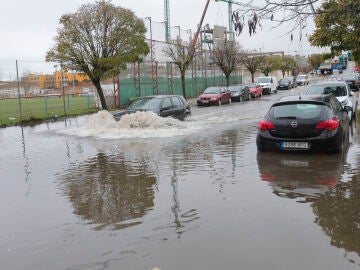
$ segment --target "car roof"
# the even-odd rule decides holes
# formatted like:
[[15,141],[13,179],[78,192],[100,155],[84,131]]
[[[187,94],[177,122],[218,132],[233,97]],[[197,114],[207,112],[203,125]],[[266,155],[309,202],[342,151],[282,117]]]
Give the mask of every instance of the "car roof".
[[318,94],[320,95],[298,95],[286,96],[282,97],[277,101],[273,104],[292,103],[294,102],[299,103],[303,102],[306,103],[310,101],[310,102],[327,103],[326,100],[328,100],[330,95],[324,95]]
[[337,85],[341,84],[343,85],[347,85],[346,82],[345,82],[341,80],[333,79],[328,79],[330,80],[322,81],[315,82],[311,85]]

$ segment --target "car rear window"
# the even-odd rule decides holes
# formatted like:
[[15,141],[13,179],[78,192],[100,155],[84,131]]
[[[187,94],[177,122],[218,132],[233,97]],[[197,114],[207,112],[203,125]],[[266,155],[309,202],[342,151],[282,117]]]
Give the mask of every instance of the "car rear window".
[[270,112],[273,117],[277,119],[282,118],[306,119],[317,118],[321,115],[326,106],[321,104],[309,103],[296,103],[292,104],[286,104],[276,105],[272,107]]
[[343,85],[313,85],[306,90],[306,94],[310,95],[317,94],[328,94],[332,93],[335,97],[338,97],[347,95],[346,87]]

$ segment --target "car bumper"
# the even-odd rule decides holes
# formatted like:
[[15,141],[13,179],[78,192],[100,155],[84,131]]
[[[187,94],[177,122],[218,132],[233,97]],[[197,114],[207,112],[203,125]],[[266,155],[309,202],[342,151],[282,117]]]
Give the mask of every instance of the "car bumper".
[[[256,141],[258,150],[263,151],[288,152],[328,152],[326,153],[336,152],[338,148],[342,138],[339,130],[335,131],[324,132],[320,135],[316,137],[308,138],[281,138],[272,136],[269,131],[263,131],[258,133]],[[285,149],[281,146],[282,142],[304,142],[308,143],[308,148],[304,149]]]
[[197,100],[197,105],[200,106],[204,106],[217,105],[219,102],[219,100]]

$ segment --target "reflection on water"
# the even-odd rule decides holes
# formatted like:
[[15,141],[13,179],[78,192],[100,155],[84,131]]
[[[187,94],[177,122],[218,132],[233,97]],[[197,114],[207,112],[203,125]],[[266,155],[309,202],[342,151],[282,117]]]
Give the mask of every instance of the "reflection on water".
[[[313,202],[311,206],[316,217],[315,221],[331,239],[330,244],[336,247],[345,249],[345,256],[349,258],[350,261],[355,263],[355,259],[350,254],[348,255],[349,252],[355,252],[360,256],[360,199],[360,175],[354,175],[350,181],[338,183],[336,186],[330,189],[325,193],[321,195],[319,199]],[[360,261],[358,257],[356,263],[360,266]]]
[[311,201],[327,191],[328,191],[328,187],[335,186],[339,181],[344,169],[343,157],[339,155],[301,155],[269,153],[258,153],[257,157],[260,179],[269,183],[273,190],[273,193],[281,197],[293,198],[301,202]]
[[147,156],[141,156],[136,160],[129,163],[123,155],[109,155],[102,153],[98,153],[96,157],[91,158],[79,164],[75,164],[68,169],[65,174],[59,175],[60,180],[63,190],[73,205],[75,214],[80,216],[87,220],[89,224],[96,224],[98,230],[109,227],[115,230],[135,225],[141,223],[141,217],[154,206],[154,188],[157,182],[156,171],[149,167]]

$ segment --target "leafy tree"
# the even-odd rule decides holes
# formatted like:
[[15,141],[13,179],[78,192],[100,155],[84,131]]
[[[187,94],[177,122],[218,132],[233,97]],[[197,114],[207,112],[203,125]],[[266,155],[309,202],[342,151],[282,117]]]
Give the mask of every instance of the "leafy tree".
[[319,67],[320,64],[325,61],[326,58],[325,58],[324,54],[312,54],[310,57],[309,55],[308,62],[312,68],[316,68]]
[[239,45],[232,40],[226,40],[221,43],[217,45],[213,51],[213,59],[215,64],[220,67],[220,68],[223,72],[226,78],[227,86],[231,85],[230,84],[230,76],[233,71],[235,71],[236,67],[239,63],[240,61],[239,55],[240,49]]
[[273,71],[279,68],[281,61],[281,60],[279,57],[275,56],[267,56],[266,58],[265,56],[263,63],[262,62],[259,68],[262,73],[264,73],[265,76],[267,76]]
[[176,40],[173,40],[169,42],[167,46],[163,49],[164,54],[169,57],[178,68],[180,72],[182,85],[182,89],[184,98],[187,98],[186,93],[185,74],[192,60],[189,54],[189,48],[188,44],[184,42],[179,36]]
[[285,77],[285,73],[288,71],[294,71],[296,67],[296,62],[292,57],[288,56],[284,56],[282,59],[281,63],[279,67],[279,68],[282,72],[283,78]]
[[250,73],[251,75],[252,82],[254,82],[254,78],[255,72],[259,69],[261,65],[264,61],[265,56],[260,55],[260,56],[253,53],[247,52],[244,51],[239,54],[240,57],[240,61],[246,68]]
[[359,61],[360,59],[360,19],[359,21],[360,13],[360,1],[356,0],[328,0],[322,4],[321,8],[318,10],[318,14],[315,18],[315,23],[316,29],[309,39],[311,44],[315,46],[319,46],[323,47],[328,46],[331,48],[332,53],[337,54],[341,53],[344,50],[352,50],[353,54],[354,60]]
[[58,30],[55,39],[56,45],[49,50],[46,56],[46,60],[57,62],[65,69],[83,72],[88,75],[90,79],[97,89],[103,109],[107,109],[105,97],[101,85],[102,80],[116,76],[121,70],[126,68],[126,64],[141,61],[144,56],[149,53],[149,48],[145,40],[146,29],[142,20],[136,17],[132,11],[124,8],[114,6],[110,1],[101,0],[91,4],[85,4],[80,7],[77,12],[63,15],[60,19],[61,26]]

